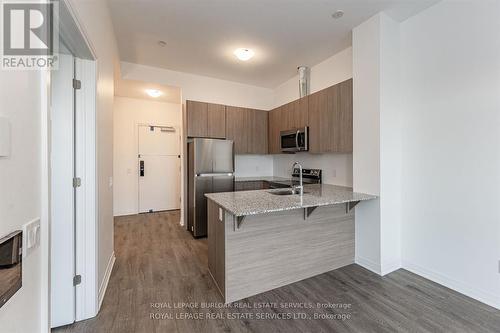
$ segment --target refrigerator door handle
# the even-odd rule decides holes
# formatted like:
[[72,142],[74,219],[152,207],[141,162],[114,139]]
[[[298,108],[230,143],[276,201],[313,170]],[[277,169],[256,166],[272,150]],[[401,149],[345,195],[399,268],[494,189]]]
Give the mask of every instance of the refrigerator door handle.
[[225,176],[232,176],[235,174],[231,173],[198,173],[200,174],[196,174],[195,177],[208,177]]

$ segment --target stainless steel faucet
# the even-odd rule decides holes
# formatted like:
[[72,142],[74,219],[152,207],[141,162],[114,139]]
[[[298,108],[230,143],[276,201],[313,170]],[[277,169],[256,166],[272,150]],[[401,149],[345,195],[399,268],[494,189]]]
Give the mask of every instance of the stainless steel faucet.
[[300,190],[300,194],[302,197],[303,193],[303,180],[302,165],[297,161],[293,163],[292,170],[292,174],[295,167],[296,166],[300,167],[299,168],[299,181],[300,185],[298,186],[292,186],[292,190],[295,194],[297,190]]

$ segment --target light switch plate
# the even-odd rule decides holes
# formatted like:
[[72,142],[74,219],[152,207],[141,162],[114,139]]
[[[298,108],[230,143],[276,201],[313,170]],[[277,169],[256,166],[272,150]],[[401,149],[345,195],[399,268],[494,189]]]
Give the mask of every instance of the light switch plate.
[[222,208],[219,208],[219,221],[223,221],[223,212]]
[[23,225],[23,258],[30,255],[40,244],[40,220],[41,219],[37,218]]
[[6,157],[10,156],[11,150],[11,141],[10,124],[8,119],[4,117],[0,117],[0,157]]

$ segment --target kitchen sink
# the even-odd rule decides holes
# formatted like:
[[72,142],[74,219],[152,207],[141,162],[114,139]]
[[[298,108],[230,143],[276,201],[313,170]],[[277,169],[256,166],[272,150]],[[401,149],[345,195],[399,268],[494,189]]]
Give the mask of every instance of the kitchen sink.
[[[279,195],[283,196],[288,195],[300,195],[300,193],[299,191],[295,192],[291,189],[284,189],[286,190],[272,191],[268,191],[268,193],[275,195]],[[306,194],[310,192],[304,191],[303,194]]]

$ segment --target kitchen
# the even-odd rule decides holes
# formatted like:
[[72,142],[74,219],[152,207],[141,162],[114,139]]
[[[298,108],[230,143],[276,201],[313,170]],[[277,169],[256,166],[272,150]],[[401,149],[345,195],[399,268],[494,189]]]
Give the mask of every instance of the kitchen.
[[[322,184],[322,169],[305,169],[300,162],[293,162],[291,178],[267,177],[234,177],[234,154],[352,153],[352,104],[352,78],[309,95],[309,68],[299,67],[297,85],[301,98],[269,111],[191,101],[186,102],[188,174],[188,194],[187,227],[195,237],[208,236],[208,269],[226,304],[354,263],[355,241],[353,208],[362,201],[376,199],[374,195],[352,192],[352,188]],[[306,251],[314,243],[322,244]],[[279,237],[272,235],[278,231]]]

